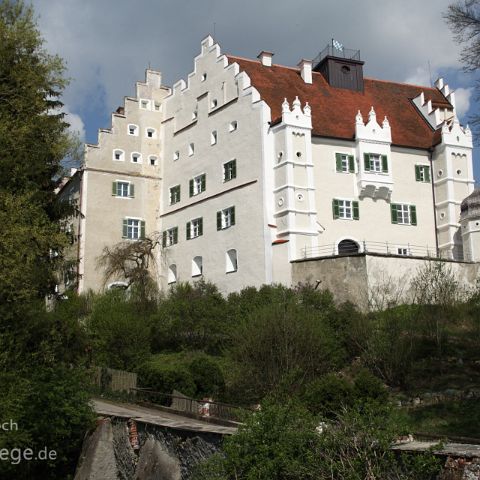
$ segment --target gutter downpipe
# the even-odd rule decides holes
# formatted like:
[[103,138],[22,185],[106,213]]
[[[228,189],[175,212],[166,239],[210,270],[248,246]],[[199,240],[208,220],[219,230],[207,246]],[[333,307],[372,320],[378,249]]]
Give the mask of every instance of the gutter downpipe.
[[428,151],[429,151],[429,158],[431,177],[432,196],[433,200],[434,225],[435,229],[435,235],[436,255],[439,259],[439,251],[438,230],[437,226],[436,205],[436,201],[434,183],[433,159],[433,149],[431,146]]

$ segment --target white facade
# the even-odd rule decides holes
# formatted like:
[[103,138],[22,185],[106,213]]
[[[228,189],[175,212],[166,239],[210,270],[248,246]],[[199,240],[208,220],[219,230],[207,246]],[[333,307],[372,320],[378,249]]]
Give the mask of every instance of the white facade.
[[[134,241],[145,233],[162,232],[163,246],[158,252],[158,282],[164,288],[175,282],[193,280],[202,277],[217,284],[223,293],[272,282],[292,283],[291,260],[367,251],[403,256],[442,256],[463,260],[462,237],[460,230],[460,203],[474,190],[471,131],[460,126],[455,114],[454,96],[442,82],[437,84],[441,107],[436,107],[421,92],[413,99],[411,113],[430,133],[436,129],[438,140],[409,145],[396,140],[400,128],[408,129],[371,92],[348,92],[349,109],[358,100],[355,112],[330,121],[343,122],[353,134],[329,135],[318,130],[318,116],[326,123],[331,119],[315,96],[319,84],[328,87],[320,73],[312,71],[312,61],[301,60],[298,69],[274,66],[270,52],[262,52],[259,62],[242,61],[223,55],[211,37],[205,39],[186,82],[180,79],[171,90],[162,86],[159,72],[147,71],[146,83],[138,84],[135,98],[126,98],[124,108],[112,116],[112,128],[99,132],[99,144],[87,146],[80,199],[82,218],[80,237],[80,291],[102,288],[102,272],[96,268],[96,259],[104,247],[122,241]],[[251,62],[252,75],[239,66]],[[286,92],[283,99],[276,101],[276,90]],[[268,80],[279,72],[278,86]],[[297,83],[288,90],[286,76]],[[342,95],[342,88],[331,89],[330,94]],[[365,107],[367,93],[373,104]],[[387,113],[377,119],[377,110]]]

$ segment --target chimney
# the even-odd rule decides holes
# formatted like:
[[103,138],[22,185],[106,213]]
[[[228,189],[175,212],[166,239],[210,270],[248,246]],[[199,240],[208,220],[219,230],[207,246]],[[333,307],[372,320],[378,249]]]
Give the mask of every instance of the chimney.
[[300,73],[302,78],[306,84],[312,84],[312,61],[304,59],[302,59],[297,65],[300,69]]
[[265,51],[261,51],[257,57],[258,58],[259,58],[263,66],[270,67],[272,66],[272,58],[274,54],[271,52]]

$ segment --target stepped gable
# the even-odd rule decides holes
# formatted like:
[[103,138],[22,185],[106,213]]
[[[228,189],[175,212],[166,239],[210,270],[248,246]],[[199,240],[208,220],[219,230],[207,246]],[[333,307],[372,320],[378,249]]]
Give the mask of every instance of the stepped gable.
[[285,98],[291,103],[297,95],[302,103],[308,102],[312,110],[312,135],[353,140],[355,136],[355,117],[359,109],[364,117],[368,117],[368,113],[373,105],[378,119],[387,116],[392,129],[392,144],[399,146],[427,149],[439,142],[435,133],[419,112],[411,100],[424,92],[426,102],[430,99],[435,107],[452,110],[452,106],[438,89],[366,78],[364,80],[364,93],[347,89],[331,87],[320,73],[312,72],[313,84],[306,84],[301,77],[299,69],[276,65],[270,67],[264,66],[258,61],[227,55],[230,63],[237,63],[241,69],[249,75],[252,84],[259,92],[261,97],[271,107],[273,124],[281,120],[282,104]]

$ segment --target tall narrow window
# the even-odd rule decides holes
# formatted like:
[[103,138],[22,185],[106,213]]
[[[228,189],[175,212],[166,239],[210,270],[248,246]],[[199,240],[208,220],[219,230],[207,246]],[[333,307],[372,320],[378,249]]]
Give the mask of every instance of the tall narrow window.
[[194,219],[186,223],[186,236],[187,240],[193,239],[203,235],[203,218],[199,217],[201,218]]
[[174,161],[178,160],[180,155],[179,151],[175,151],[173,155],[173,159]]
[[178,227],[174,227],[164,231],[162,235],[162,247],[166,247],[177,244],[178,242]]
[[188,148],[188,152],[189,156],[195,155],[194,154],[194,149],[195,151],[194,144],[195,143],[190,143]]
[[233,206],[217,212],[217,230],[221,230],[226,229],[234,225],[235,225],[235,208]]
[[236,272],[238,269],[238,265],[237,252],[235,249],[231,249],[226,252],[226,273]]
[[199,276],[203,274],[203,261],[202,256],[195,256],[192,261],[192,277],[194,277]]
[[179,202],[180,200],[180,185],[176,185],[176,186],[170,188],[169,195],[170,206],[171,205],[172,205]]
[[211,145],[215,145],[217,142],[217,131],[212,131],[211,134]]
[[169,266],[168,270],[168,274],[167,278],[168,284],[175,283],[177,280],[177,268],[175,264],[173,264]]
[[190,196],[194,196],[199,194],[205,191],[206,189],[206,174],[202,174],[197,176],[190,180],[189,185],[189,192]]
[[228,162],[226,162],[223,166],[223,181],[226,182],[235,178],[236,178],[236,160],[232,160]]

